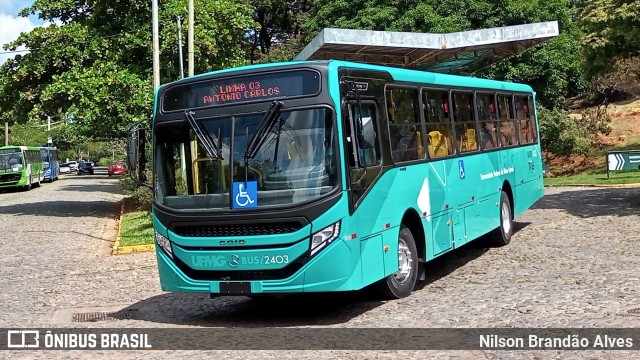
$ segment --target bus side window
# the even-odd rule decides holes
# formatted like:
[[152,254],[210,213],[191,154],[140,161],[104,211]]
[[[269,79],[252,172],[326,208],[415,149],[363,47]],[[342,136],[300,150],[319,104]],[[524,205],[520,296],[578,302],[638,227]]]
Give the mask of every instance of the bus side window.
[[529,98],[522,96],[515,96],[516,114],[516,118],[518,119],[520,131],[520,144],[529,144],[534,142],[535,127],[534,120],[531,115],[531,112],[529,104]]
[[458,151],[462,153],[465,152],[474,151],[478,150],[478,132],[475,125],[475,107],[473,101],[473,94],[456,92],[453,97],[454,101],[454,121],[457,139],[458,141]]
[[529,131],[531,135],[532,140],[531,142],[533,143],[537,142],[537,131],[536,122],[535,111],[535,107],[533,103],[533,97],[529,95],[528,100],[528,109],[529,127]]
[[[380,164],[379,141],[379,131],[377,127],[378,120],[375,104],[365,102],[359,106],[355,103],[351,103],[345,107],[345,114],[348,114],[348,118],[346,121],[351,122],[356,128],[357,133],[359,131],[358,120],[362,121],[362,129],[366,132],[372,130],[374,141],[373,147],[368,147],[357,139],[362,138],[365,134],[359,134],[355,135],[351,134],[351,127],[347,125],[349,141],[354,141],[356,145],[356,150],[358,153],[359,164],[355,165],[353,156],[350,157],[350,165],[353,167],[368,167]],[[349,142],[350,150],[352,145]]]
[[427,144],[428,153],[430,158],[436,158],[448,156],[453,154],[453,149],[451,139],[452,130],[450,118],[448,95],[447,91],[427,90],[422,90],[422,98],[424,106],[424,117],[426,122]]
[[505,147],[517,145],[517,133],[516,120],[513,113],[512,102],[512,97],[508,95],[498,95],[498,112],[500,124],[500,130],[501,134],[500,139],[501,146]]
[[494,94],[486,94],[477,94],[476,98],[476,102],[480,124],[480,141],[482,149],[492,149],[498,147],[498,138],[497,129],[498,127],[496,113],[496,108],[494,98]]
[[386,89],[387,105],[387,110],[389,115],[389,133],[392,159],[395,163],[400,162],[424,159],[424,147],[422,133],[422,126],[421,121],[417,112],[419,106],[417,89],[393,88]]

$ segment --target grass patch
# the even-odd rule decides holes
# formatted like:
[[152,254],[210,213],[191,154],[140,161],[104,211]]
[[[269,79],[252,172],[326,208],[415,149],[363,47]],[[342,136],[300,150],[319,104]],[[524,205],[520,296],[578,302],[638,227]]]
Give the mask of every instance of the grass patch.
[[125,212],[122,216],[120,226],[120,240],[119,247],[152,244],[154,243],[154,231],[153,229],[151,213],[144,211],[134,211],[130,212]]
[[566,176],[545,178],[543,183],[546,185],[558,186],[565,185],[614,185],[625,184],[640,183],[640,170],[616,171],[611,171],[609,180],[607,177],[607,173],[606,168],[599,168],[597,169],[591,169],[578,174]]

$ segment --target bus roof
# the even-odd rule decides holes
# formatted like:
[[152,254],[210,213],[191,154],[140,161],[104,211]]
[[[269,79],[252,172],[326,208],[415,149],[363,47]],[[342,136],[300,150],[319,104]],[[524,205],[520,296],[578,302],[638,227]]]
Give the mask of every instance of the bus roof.
[[231,74],[235,72],[265,69],[277,67],[293,67],[308,64],[321,64],[331,67],[333,65],[364,69],[383,71],[389,72],[394,79],[398,81],[417,82],[428,84],[444,86],[453,86],[483,88],[495,90],[533,92],[533,90],[529,85],[480,78],[468,76],[446,74],[421,70],[405,69],[397,67],[363,63],[338,60],[313,60],[309,61],[301,60],[296,61],[249,65],[221,70],[200,74],[170,83],[164,84],[158,88],[163,90],[169,85],[180,83],[187,83],[198,80],[203,77],[214,75]]
[[529,85],[517,83],[480,78],[476,77],[446,74],[384,66],[333,60],[332,62],[337,62],[342,64],[347,67],[383,71],[388,71],[396,81],[416,82],[424,84],[429,84],[438,86],[482,88],[500,91],[500,90],[509,91],[533,92],[533,90]]
[[26,150],[38,150],[41,148],[39,147],[30,146],[16,145],[11,145],[7,146],[4,146],[0,147],[0,149],[19,149],[23,151]]

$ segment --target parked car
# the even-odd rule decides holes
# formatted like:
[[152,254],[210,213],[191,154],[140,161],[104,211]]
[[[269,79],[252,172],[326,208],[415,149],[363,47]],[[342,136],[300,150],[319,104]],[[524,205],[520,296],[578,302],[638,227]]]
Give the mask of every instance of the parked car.
[[78,169],[79,163],[76,161],[71,161],[66,164],[69,166],[71,171],[77,171]]
[[117,175],[122,175],[126,173],[126,166],[124,162],[122,161],[114,161],[109,165],[108,170],[108,176]]
[[87,174],[93,175],[94,174],[94,170],[90,163],[84,162],[80,162],[78,168],[77,173],[78,175]]
[[69,165],[70,164],[65,163],[61,163],[63,164],[60,164],[59,173],[62,174],[66,174],[71,173],[71,169]]

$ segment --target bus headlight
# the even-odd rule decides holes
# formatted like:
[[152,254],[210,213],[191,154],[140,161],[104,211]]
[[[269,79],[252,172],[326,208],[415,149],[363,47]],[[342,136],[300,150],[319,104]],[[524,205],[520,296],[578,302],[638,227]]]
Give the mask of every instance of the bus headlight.
[[169,257],[173,258],[173,254],[170,241],[166,237],[162,235],[157,231],[155,231],[155,236],[157,244],[165,251]]
[[340,221],[339,221],[331,225],[312,235],[310,248],[311,252],[311,256],[315,255],[319,251],[328,245],[339,236],[340,230]]

